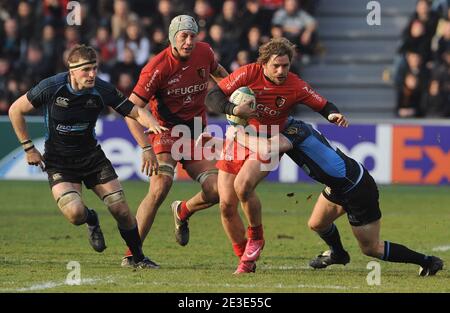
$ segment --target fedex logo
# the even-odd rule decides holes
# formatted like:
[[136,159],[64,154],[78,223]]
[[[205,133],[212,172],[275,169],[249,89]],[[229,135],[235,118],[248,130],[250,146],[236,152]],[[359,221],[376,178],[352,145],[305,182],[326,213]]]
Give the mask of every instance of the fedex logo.
[[392,178],[392,182],[396,183],[421,184],[437,184],[450,183],[450,147],[449,128],[441,126],[393,126],[393,153],[392,157],[393,161]]

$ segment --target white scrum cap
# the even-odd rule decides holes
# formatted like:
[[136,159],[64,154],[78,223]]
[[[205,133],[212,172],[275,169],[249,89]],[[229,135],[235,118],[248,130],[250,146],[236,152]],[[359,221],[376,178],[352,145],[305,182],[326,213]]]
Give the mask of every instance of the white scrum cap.
[[188,15],[179,15],[175,17],[174,17],[171,22],[169,28],[169,40],[172,46],[175,46],[175,40],[176,34],[180,31],[187,30],[192,32],[196,34],[198,33],[198,26],[194,18]]

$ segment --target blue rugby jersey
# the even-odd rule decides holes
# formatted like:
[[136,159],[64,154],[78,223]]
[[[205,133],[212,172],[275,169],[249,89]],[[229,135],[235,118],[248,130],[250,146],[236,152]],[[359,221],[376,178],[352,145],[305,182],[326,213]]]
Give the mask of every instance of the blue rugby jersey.
[[97,143],[95,132],[95,125],[100,113],[105,106],[110,106],[120,114],[125,117],[133,109],[133,104],[118,90],[111,84],[96,77],[94,88],[92,88],[75,91],[70,84],[68,72],[64,72],[45,79],[29,90],[26,96],[33,106],[37,108],[42,107],[45,119],[46,135],[45,152],[56,155],[65,156],[79,156],[95,150]]
[[343,193],[347,192],[357,185],[361,179],[363,172],[363,168],[361,164],[348,156],[338,149],[333,148],[324,136],[314,129],[311,125],[290,117],[286,127],[282,133],[293,145],[294,148],[285,153],[308,174],[313,179],[326,185],[335,191]]

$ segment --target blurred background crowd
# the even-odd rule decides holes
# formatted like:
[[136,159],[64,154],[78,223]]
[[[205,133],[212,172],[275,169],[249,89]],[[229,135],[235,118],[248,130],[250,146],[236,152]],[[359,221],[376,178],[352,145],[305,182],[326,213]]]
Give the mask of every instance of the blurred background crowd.
[[[152,56],[160,52],[168,45],[167,32],[171,19],[178,14],[188,14],[194,16],[200,27],[199,40],[208,42],[213,48],[220,63],[230,72],[243,65],[256,61],[259,46],[271,37],[285,36],[297,45],[297,53],[291,69],[302,77],[303,70],[320,61],[321,56],[327,53],[327,45],[321,39],[321,24],[316,15],[318,5],[326,5],[328,0],[131,0],[105,0],[77,1],[81,6],[81,25],[67,25],[68,0],[0,0],[0,115],[5,115],[13,101],[42,79],[67,69],[64,62],[68,50],[76,44],[89,44],[97,49],[100,57],[99,77],[115,84],[124,94],[130,94],[138,78],[141,69]],[[418,0],[411,8],[409,21],[404,29],[391,70],[391,86],[396,94],[395,114],[400,117],[450,117],[450,0]]]

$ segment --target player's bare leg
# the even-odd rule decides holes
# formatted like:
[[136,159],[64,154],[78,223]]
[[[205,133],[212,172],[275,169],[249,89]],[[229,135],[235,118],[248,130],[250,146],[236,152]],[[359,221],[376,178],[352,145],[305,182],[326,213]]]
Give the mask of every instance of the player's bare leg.
[[249,265],[250,264],[254,265],[258,259],[265,243],[263,233],[261,210],[261,203],[255,191],[256,186],[262,179],[268,175],[269,171],[261,171],[261,162],[251,159],[246,161],[236,177],[234,184],[234,188],[238,197],[241,202],[243,210],[247,218],[249,225],[247,232],[248,239],[244,254],[241,258],[241,261],[235,274],[248,273]]
[[221,218],[225,233],[232,243],[235,254],[240,258],[244,251],[247,240],[245,232],[245,228],[241,218],[238,212],[238,208],[239,200],[234,190],[233,185],[236,175],[219,170],[218,179],[218,186],[219,190]]
[[310,266],[316,269],[321,269],[333,264],[346,264],[350,261],[350,257],[343,247],[337,227],[333,222],[345,213],[342,207],[329,201],[321,194],[320,194],[308,222],[308,227],[319,235],[329,247],[330,249],[321,253],[310,262]]
[[88,224],[88,229],[89,241],[94,250],[98,252],[101,252],[106,249],[106,246],[103,234],[100,228],[98,217],[95,211],[86,207],[81,197],[81,184],[68,182],[62,182],[52,186],[52,192],[53,196],[56,201],[58,206],[63,214],[72,224],[77,225]]
[[98,184],[93,189],[94,191],[105,204],[117,222],[119,231],[122,237],[126,243],[129,249],[132,253],[133,266],[143,268],[159,268],[159,266],[144,255],[142,251],[142,245],[138,230],[137,222],[130,210],[125,198],[125,196],[120,183],[117,179],[115,179],[104,184]]
[[400,244],[380,240],[380,219],[369,224],[361,226],[352,226],[353,233],[358,241],[361,251],[366,255],[390,262],[409,263],[420,265],[419,276],[430,276],[435,275],[438,271],[443,269],[443,261],[438,257],[427,255],[411,250],[405,246]]
[[174,201],[171,206],[174,218],[175,228],[175,237],[177,242],[182,246],[188,245],[189,239],[189,233],[188,220],[191,215],[200,210],[206,209],[219,202],[219,197],[217,187],[217,171],[215,167],[215,162],[206,160],[199,161],[190,161],[185,163],[185,168],[191,178],[199,182],[202,186],[202,190],[187,201]]
[[173,159],[169,153],[162,153],[157,155],[157,157],[159,164],[166,164],[167,169],[166,170],[160,166],[160,170],[158,175],[152,175],[150,178],[149,191],[139,205],[136,216],[140,236],[143,243],[150,230],[155,219],[156,214],[160,206],[167,196],[171,188],[173,181],[173,172],[170,174],[170,166],[174,169],[177,162]]

